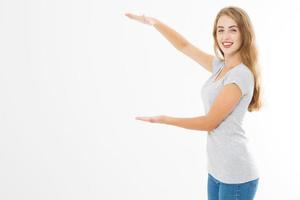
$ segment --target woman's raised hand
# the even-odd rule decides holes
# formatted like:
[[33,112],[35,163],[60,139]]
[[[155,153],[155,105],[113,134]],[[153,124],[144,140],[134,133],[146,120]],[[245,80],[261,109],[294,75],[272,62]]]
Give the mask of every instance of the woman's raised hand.
[[129,13],[125,13],[125,15],[131,19],[135,20],[142,23],[149,25],[154,25],[156,21],[155,19],[151,17],[147,17],[144,15],[137,15]]

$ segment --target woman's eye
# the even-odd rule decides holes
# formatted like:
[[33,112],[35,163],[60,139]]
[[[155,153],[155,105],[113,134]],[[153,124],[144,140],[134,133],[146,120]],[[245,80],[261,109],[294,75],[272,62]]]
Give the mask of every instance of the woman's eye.
[[[235,29],[230,29],[231,32],[237,32],[237,30]],[[218,30],[219,34],[220,33],[224,32],[224,30]]]

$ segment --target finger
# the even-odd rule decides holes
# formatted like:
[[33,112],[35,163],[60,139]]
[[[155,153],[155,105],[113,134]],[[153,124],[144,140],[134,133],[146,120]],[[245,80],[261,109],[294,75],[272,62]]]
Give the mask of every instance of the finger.
[[130,13],[125,13],[125,17],[126,16],[131,18],[132,16],[132,14]]
[[153,117],[136,117],[136,119],[148,122],[153,122],[155,121],[151,118]]
[[142,120],[146,121],[149,120],[149,117],[136,117],[137,120]]
[[133,19],[141,22],[146,23],[145,16],[144,15],[138,16],[140,15],[136,15],[129,13],[124,14],[131,19]]
[[138,16],[130,13],[126,13],[125,15],[130,18],[133,19],[138,19]]

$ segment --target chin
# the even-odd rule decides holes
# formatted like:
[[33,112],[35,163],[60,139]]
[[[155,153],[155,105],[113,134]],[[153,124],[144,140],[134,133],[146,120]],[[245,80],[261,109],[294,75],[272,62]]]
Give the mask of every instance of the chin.
[[237,53],[237,50],[229,50],[225,49],[227,50],[222,50],[224,54],[224,56],[231,56]]

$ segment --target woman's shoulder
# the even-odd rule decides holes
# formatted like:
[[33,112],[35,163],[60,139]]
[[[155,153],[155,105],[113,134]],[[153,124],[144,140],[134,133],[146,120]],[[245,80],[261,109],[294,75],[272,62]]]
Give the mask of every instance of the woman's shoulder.
[[243,64],[239,64],[232,69],[230,71],[225,78],[223,84],[224,85],[231,83],[235,83],[241,88],[242,94],[243,95],[247,94],[248,93],[253,90],[254,83],[254,79],[253,75],[251,71],[247,66]]
[[242,76],[246,76],[250,79],[253,79],[254,77],[252,72],[249,67],[242,63],[237,67],[239,68],[236,68],[237,73],[240,73],[244,75]]
[[240,63],[240,64],[236,66],[230,70],[231,74],[243,74],[249,76],[253,76],[253,74],[251,70],[246,65],[242,63]]
[[226,78],[229,79],[237,79],[244,83],[249,85],[253,85],[254,83],[254,76],[251,70],[244,64],[242,63],[235,67],[231,70]]

